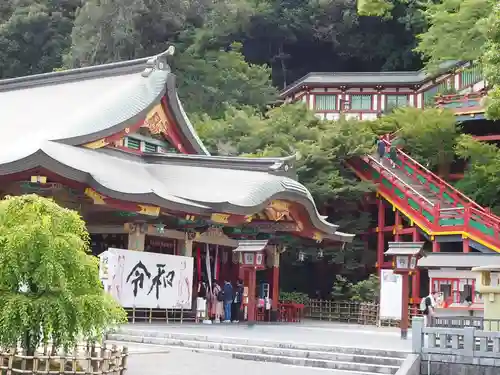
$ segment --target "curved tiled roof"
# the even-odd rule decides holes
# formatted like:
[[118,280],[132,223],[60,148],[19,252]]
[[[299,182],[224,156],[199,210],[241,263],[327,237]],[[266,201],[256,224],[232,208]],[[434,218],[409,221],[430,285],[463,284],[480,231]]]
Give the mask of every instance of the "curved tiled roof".
[[[1,126],[0,135],[5,139],[10,139],[12,143],[17,140],[23,143],[25,147],[46,140],[54,140],[73,145],[81,144],[114,134],[144,118],[148,112],[164,95],[168,71],[156,70],[146,78],[129,69],[132,65],[120,64],[119,68],[122,74],[103,75],[97,74],[107,70],[88,68],[74,70],[69,72],[51,73],[32,77],[32,82],[23,78],[0,81],[0,121],[5,124],[15,124],[15,126]],[[19,137],[20,130],[30,137]]]
[[209,214],[215,212],[223,212],[240,215],[249,215],[262,211],[274,198],[299,202],[307,211],[313,226],[333,239],[345,241],[350,241],[353,236],[336,232],[337,226],[329,223],[320,216],[309,192],[302,184],[288,177],[257,171],[225,168],[216,160],[212,163],[203,157],[177,155],[177,159],[187,159],[187,163],[172,162],[166,159],[152,163],[140,156],[103,152],[50,141],[43,141],[35,152],[27,149],[17,154],[15,158],[10,157],[4,153],[0,153],[0,176],[29,170],[38,167],[45,168],[69,179],[87,184],[102,194],[117,199],[155,205],[168,209],[201,214]]
[[285,98],[299,90],[304,86],[313,87],[323,87],[326,85],[341,85],[345,86],[354,85],[393,85],[397,86],[420,85],[446,72],[460,64],[458,61],[448,61],[440,65],[438,72],[431,74],[423,70],[415,71],[399,71],[377,72],[311,72],[287,86],[279,94],[280,98]]
[[[171,48],[164,53],[150,58],[0,81],[0,135],[7,140],[0,150],[0,175],[6,175],[41,167],[72,180],[87,184],[104,195],[117,199],[155,205],[169,210],[203,214],[222,212],[249,216],[262,211],[274,199],[296,201],[307,211],[312,226],[330,238],[343,241],[352,241],[352,235],[336,232],[337,226],[326,221],[318,212],[309,191],[294,178],[293,158],[247,158],[210,156],[186,115],[177,95],[175,79],[165,58],[173,52]],[[93,150],[79,146],[120,132],[143,121],[149,111],[161,102],[163,97],[182,137],[198,155],[156,154],[138,156],[111,149]]]

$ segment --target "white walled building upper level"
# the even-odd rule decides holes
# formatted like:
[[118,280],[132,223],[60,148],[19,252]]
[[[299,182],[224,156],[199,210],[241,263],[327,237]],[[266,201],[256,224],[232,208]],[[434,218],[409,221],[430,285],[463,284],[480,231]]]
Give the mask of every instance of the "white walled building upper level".
[[407,72],[373,72],[351,73],[310,73],[285,88],[280,94],[282,99],[288,101],[302,101],[322,119],[337,120],[342,112],[348,118],[356,118],[362,120],[373,120],[390,108],[401,106],[411,106],[422,108],[435,105],[435,97],[439,94],[478,92],[484,89],[484,82],[479,66],[468,63],[449,62],[443,65],[439,74],[431,75],[423,71]]

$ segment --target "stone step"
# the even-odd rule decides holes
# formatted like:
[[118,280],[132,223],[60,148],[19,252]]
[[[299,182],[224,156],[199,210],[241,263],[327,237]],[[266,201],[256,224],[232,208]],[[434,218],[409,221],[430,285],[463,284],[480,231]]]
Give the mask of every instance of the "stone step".
[[[342,374],[349,375],[375,375],[384,374],[391,375],[396,373],[400,366],[380,366],[362,363],[337,361],[331,360],[313,359],[305,357],[295,357],[282,355],[260,354],[246,352],[219,350],[221,349],[195,348],[187,346],[148,344],[146,345],[164,348],[169,348],[177,350],[185,350],[197,353],[209,354],[227,358],[251,361],[275,363],[291,366],[302,367],[308,367],[313,369],[317,369],[335,371],[335,375],[339,370]],[[114,340],[110,338],[107,342],[112,343],[118,343],[122,345],[132,344],[137,344],[137,341],[132,341]],[[131,335],[129,338],[133,338]]]
[[138,336],[111,334],[108,339],[116,341],[124,341],[169,346],[181,346],[196,349],[206,349],[253,354],[263,354],[276,356],[280,356],[306,358],[313,360],[329,360],[345,362],[351,362],[380,365],[400,366],[403,360],[401,358],[373,356],[344,353],[329,352],[309,350],[262,346],[257,346],[237,344],[229,344],[207,341],[200,341],[176,339],[152,337],[146,338]]
[[115,334],[137,336],[145,338],[154,337],[193,341],[203,341],[214,342],[224,344],[259,346],[294,349],[298,350],[328,352],[386,357],[405,359],[409,352],[394,350],[371,349],[365,348],[353,347],[323,344],[302,342],[280,341],[275,341],[260,339],[241,337],[235,337],[220,335],[216,333],[212,335],[203,335],[196,333],[192,333],[169,331],[158,331],[147,329],[130,328],[126,326],[119,329]]
[[176,348],[206,353],[228,356],[235,359],[250,360],[264,362],[272,362],[296,366],[310,367],[335,370],[357,372],[365,374],[395,374],[406,356],[406,352],[389,351],[303,343],[289,342],[277,342],[239,337],[211,336],[180,332],[163,332],[147,330],[138,330],[123,328],[118,333],[108,334],[107,339],[117,342],[153,345],[165,348]]

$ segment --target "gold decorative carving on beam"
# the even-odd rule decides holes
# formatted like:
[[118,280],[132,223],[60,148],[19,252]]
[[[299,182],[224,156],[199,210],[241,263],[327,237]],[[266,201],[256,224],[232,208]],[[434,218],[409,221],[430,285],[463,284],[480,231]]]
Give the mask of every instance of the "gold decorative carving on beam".
[[279,200],[273,200],[269,206],[269,207],[275,209],[273,210],[282,211],[289,211],[290,205],[288,202]]
[[86,188],[85,191],[85,195],[92,199],[94,204],[99,205],[105,205],[106,203],[105,201],[105,197],[94,190],[90,188]]
[[159,216],[160,211],[160,207],[156,206],[143,205],[139,204],[138,205],[139,209],[138,213],[143,215],[154,216]]
[[104,138],[85,144],[84,145],[85,148],[96,149],[102,148],[108,145],[110,143],[106,141],[106,138]]
[[47,184],[47,177],[45,176],[31,176],[31,180],[30,178],[31,183]]
[[292,208],[290,203],[285,201],[277,200],[273,200],[269,205],[264,211],[267,216],[270,220],[276,221],[285,220],[289,221],[293,221],[293,218],[291,214],[290,209]]
[[323,241],[323,237],[321,233],[316,231],[315,233],[314,231],[313,238],[314,240],[319,243]]
[[148,128],[151,134],[158,134],[167,133],[169,125],[168,120],[161,104],[157,104],[147,115],[142,127]]
[[229,223],[229,217],[231,216],[230,214],[214,213],[211,216],[210,220],[216,223],[225,224]]

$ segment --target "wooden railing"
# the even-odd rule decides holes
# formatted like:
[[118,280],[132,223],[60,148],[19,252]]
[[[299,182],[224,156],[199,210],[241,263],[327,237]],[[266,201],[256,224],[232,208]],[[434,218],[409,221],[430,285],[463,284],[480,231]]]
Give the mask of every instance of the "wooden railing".
[[[445,193],[456,199],[454,199],[455,205],[461,205],[463,206],[468,205],[479,210],[487,211],[488,209],[481,206],[472,199],[448,183],[443,179],[434,173],[400,149],[397,149],[398,159],[403,165],[397,166],[416,182],[428,188],[429,190],[440,194],[440,198],[448,200],[444,195]],[[438,187],[439,191],[433,190],[433,185]],[[411,168],[415,173],[410,173],[407,168]],[[388,146],[390,147],[390,142],[385,141]]]
[[126,367],[128,352],[127,347],[119,347],[115,345],[97,345],[90,344],[86,345],[79,345],[71,350],[57,351],[49,346],[45,346],[31,355],[26,354],[26,352],[18,349],[0,351],[0,374],[5,375],[28,374],[42,374],[63,375],[88,374],[99,375],[103,374],[110,375],[124,375],[126,372]]
[[[379,191],[386,194],[405,210],[409,215],[416,214],[412,219],[425,229],[434,232],[466,232],[497,249],[500,249],[500,217],[492,214],[488,209],[481,206],[465,195],[457,190],[412,158],[400,150],[398,150],[397,168],[411,178],[414,183],[424,187],[430,192],[428,196],[419,192],[408,183],[397,176],[392,169],[388,168],[371,156],[365,157],[363,162],[371,166],[372,170],[363,169],[363,165],[349,162],[350,166],[363,178],[368,179],[378,184]],[[445,200],[452,207],[440,207]],[[436,196],[436,200],[432,202],[430,196]]]
[[[364,303],[348,301],[343,302],[328,300],[322,300],[310,299],[305,305],[305,309],[304,314],[305,318],[333,322],[349,323],[353,324],[370,325],[399,326],[399,320],[385,319],[380,319],[378,303]],[[410,306],[409,313],[409,317],[417,316],[422,313],[414,306]]]
[[129,322],[133,323],[140,322],[154,323],[156,322],[175,323],[194,322],[196,313],[192,310],[180,309],[163,309],[141,308],[124,308],[127,313]]
[[448,95],[442,95],[436,96],[435,101],[436,106],[440,108],[448,108],[452,110],[459,110],[467,108],[477,107],[481,109],[482,105],[481,101],[486,93],[478,92],[473,93],[458,94]]

